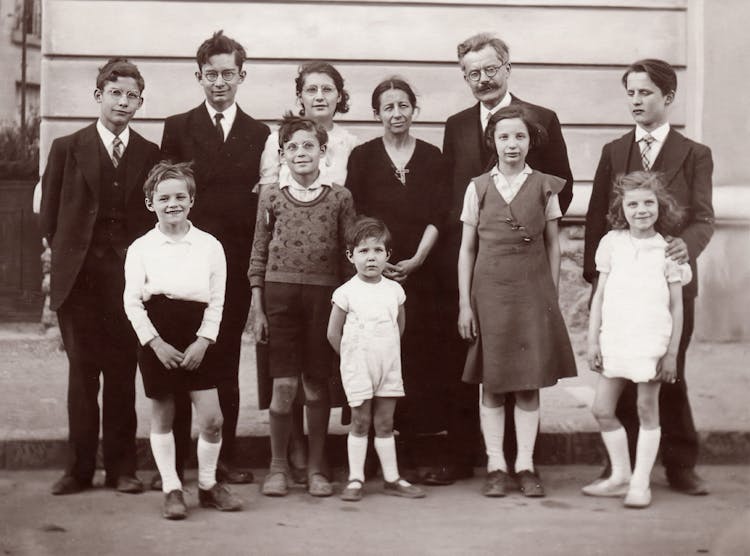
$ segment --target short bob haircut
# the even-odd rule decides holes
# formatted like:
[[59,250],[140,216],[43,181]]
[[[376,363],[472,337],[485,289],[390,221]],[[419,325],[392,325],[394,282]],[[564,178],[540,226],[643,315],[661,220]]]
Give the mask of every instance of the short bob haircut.
[[380,98],[382,94],[389,90],[401,90],[406,94],[413,108],[417,109],[417,102],[416,95],[408,82],[398,76],[392,76],[380,82],[373,91],[371,99],[371,105],[375,113],[379,111],[381,103]]
[[[314,73],[321,73],[327,75],[332,79],[337,90],[341,97],[336,106],[335,113],[345,113],[349,111],[349,102],[350,96],[344,85],[344,79],[337,69],[329,63],[323,61],[315,60],[304,63],[298,67],[298,75],[295,79],[296,94],[299,98],[302,93],[307,75]],[[305,116],[305,111],[303,106],[299,112],[299,116]]]
[[115,82],[119,77],[133,78],[136,82],[141,94],[145,88],[145,82],[137,66],[125,58],[112,58],[107,61],[105,65],[99,68],[96,83],[97,89],[103,91],[107,82]]
[[284,144],[291,139],[295,132],[302,130],[314,133],[321,147],[327,145],[328,137],[327,131],[321,126],[312,120],[293,115],[290,111],[284,114],[278,133],[279,141],[279,147],[283,149]]
[[548,135],[546,129],[535,120],[529,111],[520,106],[512,104],[497,111],[489,120],[484,136],[487,147],[494,153],[495,151],[494,133],[498,122],[507,119],[521,119],[527,128],[529,133],[530,143],[529,150],[541,147],[547,144],[548,140]]
[[389,230],[382,220],[365,216],[360,216],[346,229],[345,238],[347,251],[350,255],[357,246],[362,242],[370,238],[374,238],[378,240],[382,240],[387,251],[390,251],[390,247],[392,238]]
[[667,192],[658,173],[642,171],[636,171],[626,174],[617,175],[613,183],[613,197],[608,211],[607,219],[612,229],[628,229],[629,225],[625,217],[623,209],[623,200],[626,192],[640,189],[649,190],[655,194],[658,204],[658,216],[655,226],[656,231],[664,235],[675,235],[681,232],[684,212],[679,206],[673,196]]
[[200,71],[202,71],[203,65],[207,63],[210,57],[221,54],[233,54],[235,59],[235,63],[241,71],[246,57],[246,52],[243,46],[238,42],[224,35],[222,29],[214,33],[211,38],[205,40],[198,49],[196,55],[196,61]]
[[487,46],[491,46],[496,52],[503,63],[508,63],[510,57],[508,45],[501,39],[490,33],[479,33],[468,38],[457,46],[457,53],[459,62],[463,70],[463,57],[470,52],[475,52],[481,50]]
[[677,89],[677,77],[674,68],[668,63],[659,59],[643,59],[633,63],[627,68],[622,77],[622,85],[627,88],[627,79],[630,73],[639,72],[643,72],[647,74],[651,80],[660,90],[664,96],[670,94],[675,94]]
[[194,198],[196,193],[196,185],[191,162],[173,163],[168,160],[163,160],[158,163],[152,168],[147,177],[143,186],[143,190],[145,197],[148,201],[152,201],[158,186],[161,182],[171,179],[183,180],[187,186],[188,192],[191,198]]

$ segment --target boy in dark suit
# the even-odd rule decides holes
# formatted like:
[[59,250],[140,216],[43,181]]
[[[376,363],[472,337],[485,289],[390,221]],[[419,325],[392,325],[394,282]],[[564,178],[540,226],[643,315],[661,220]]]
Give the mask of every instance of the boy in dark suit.
[[153,215],[146,210],[140,193],[147,173],[160,157],[159,149],[127,126],[143,102],[144,80],[136,66],[124,59],[111,59],[99,70],[94,97],[101,109],[98,121],[70,135],[56,139],[52,145],[42,183],[41,221],[44,235],[51,246],[51,308],[57,311],[62,338],[69,362],[68,409],[70,454],[65,474],[51,487],[54,495],[72,494],[91,487],[99,435],[99,375],[103,376],[103,454],[107,485],[121,492],[138,493],[144,489],[135,475],[136,463],[135,438],[136,429],[135,388],[137,340],[123,310],[124,260],[128,245],[153,225]]
[[[233,483],[247,483],[253,480],[252,474],[233,467],[234,449],[239,409],[239,387],[238,378],[241,340],[251,301],[251,293],[247,277],[257,206],[257,195],[251,191],[259,178],[259,160],[267,137],[270,133],[269,128],[243,112],[235,102],[236,93],[246,74],[242,67],[246,57],[244,47],[219,31],[200,45],[196,57],[198,69],[195,75],[205,94],[206,100],[191,111],[166,118],[161,146],[164,157],[176,162],[193,161],[198,198],[202,199],[190,215],[195,225],[219,239],[224,249],[227,261],[227,281],[223,316],[217,341],[213,348],[217,366],[217,388],[224,421],[222,433],[223,441],[217,473],[217,480]],[[184,396],[175,400],[176,410],[174,425],[178,470],[182,472],[190,441],[190,399]]]
[[[457,53],[464,78],[478,102],[473,106],[449,117],[446,123],[443,150],[449,174],[448,219],[439,239],[442,248],[434,249],[439,256],[442,306],[445,312],[441,320],[443,350],[439,366],[450,394],[446,396],[447,409],[448,453],[444,464],[429,471],[424,478],[425,484],[446,485],[457,479],[471,476],[479,438],[478,389],[461,381],[467,345],[457,333],[458,305],[457,264],[462,227],[459,217],[466,188],[471,179],[487,171],[493,154],[484,141],[484,131],[490,116],[502,108],[511,104],[523,106],[546,130],[549,138],[547,145],[529,152],[527,162],[533,169],[565,179],[566,184],[558,196],[563,214],[572,200],[573,180],[561,127],[555,112],[523,101],[508,92],[508,80],[511,70],[508,45],[490,33],[479,33],[458,44]],[[515,458],[515,438],[512,399],[506,403],[506,459],[512,462]]]
[[[632,115],[636,125],[635,129],[604,146],[596,173],[586,219],[584,263],[584,278],[595,286],[597,277],[594,256],[600,240],[608,230],[606,218],[612,194],[612,186],[615,176],[637,170],[649,170],[663,174],[663,183],[687,214],[680,237],[667,238],[669,245],[665,253],[679,263],[689,262],[694,279],[683,288],[683,329],[677,357],[677,382],[663,384],[660,393],[660,420],[662,429],[661,460],[665,467],[668,481],[673,489],[693,495],[708,494],[707,486],[694,470],[698,452],[698,439],[691,413],[685,379],[685,354],[691,338],[694,320],[694,302],[698,292],[698,278],[696,260],[708,243],[713,233],[712,180],[713,163],[710,149],[683,136],[669,125],[667,116],[677,88],[676,72],[668,63],[658,59],[644,59],[631,64],[622,77]],[[635,387],[629,383],[619,401],[617,415],[626,429],[632,454],[635,450],[638,428]]]

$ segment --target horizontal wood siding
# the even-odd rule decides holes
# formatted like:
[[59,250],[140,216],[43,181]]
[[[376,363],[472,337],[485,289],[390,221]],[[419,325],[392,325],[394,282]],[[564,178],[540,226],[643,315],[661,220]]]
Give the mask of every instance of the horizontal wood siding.
[[[487,1],[309,1],[305,2],[46,0],[42,74],[42,156],[44,160],[53,138],[73,131],[95,118],[99,110],[92,97],[97,69],[109,55],[128,55],[140,68],[146,81],[145,102],[133,127],[158,144],[164,117],[192,108],[202,100],[202,91],[194,80],[196,47],[217,28],[244,44],[250,57],[246,82],[239,88],[238,103],[255,117],[272,125],[285,110],[296,109],[293,82],[299,62],[313,58],[332,59],[344,76],[351,98],[351,110],[336,119],[364,140],[379,135],[381,128],[373,121],[370,97],[372,89],[384,77],[395,74],[406,78],[417,91],[420,110],[414,125],[414,135],[441,146],[445,118],[474,103],[456,62],[456,44],[482,29],[496,33],[510,44],[512,62],[511,91],[525,100],[554,109],[561,120],[576,181],[576,198],[570,213],[579,215],[585,212],[589,188],[603,143],[622,134],[631,123],[619,79],[626,64],[640,57],[661,57],[678,66],[680,83],[687,82],[687,0],[631,1],[604,0],[491,2]],[[678,126],[686,125],[687,90],[679,90],[671,119]]]

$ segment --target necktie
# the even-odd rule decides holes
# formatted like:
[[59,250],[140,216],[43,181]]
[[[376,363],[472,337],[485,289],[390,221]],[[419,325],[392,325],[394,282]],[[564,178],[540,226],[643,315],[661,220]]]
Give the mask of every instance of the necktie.
[[641,153],[642,163],[645,170],[648,171],[651,169],[651,152],[652,144],[657,140],[649,134],[648,134],[641,138]]
[[225,138],[224,131],[220,121],[225,117],[222,113],[216,113],[214,117],[215,121],[215,125],[220,142],[223,143]]
[[112,162],[114,167],[117,168],[121,160],[123,154],[124,146],[120,138],[116,136],[113,141]]

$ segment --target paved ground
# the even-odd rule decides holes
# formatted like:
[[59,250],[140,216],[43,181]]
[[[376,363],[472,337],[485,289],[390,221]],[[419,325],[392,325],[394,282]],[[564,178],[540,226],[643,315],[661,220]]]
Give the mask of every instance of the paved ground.
[[169,522],[160,518],[161,494],[123,495],[99,488],[75,496],[53,497],[48,494],[49,483],[58,475],[51,471],[0,471],[0,553],[7,555],[65,555],[248,554],[283,554],[330,555],[343,554],[484,555],[518,554],[567,556],[616,555],[660,556],[705,554],[731,556],[750,555],[750,466],[710,466],[699,469],[713,487],[710,497],[689,497],[668,490],[660,473],[655,473],[653,506],[645,510],[625,510],[619,500],[590,498],[579,495],[579,488],[596,474],[597,467],[557,466],[542,469],[549,495],[546,499],[526,499],[516,492],[503,499],[486,499],[478,494],[482,481],[480,477],[448,487],[431,487],[425,500],[404,500],[382,495],[378,483],[368,484],[364,501],[348,504],[335,498],[313,499],[301,490],[283,499],[263,498],[255,484],[236,489],[246,503],[245,511],[231,515],[198,508],[195,483],[188,485],[190,516],[185,522]]
[[[0,402],[5,416],[0,424],[0,439],[65,439],[67,434],[66,390],[67,386],[67,362],[56,338],[44,338],[36,325],[20,325],[0,324]],[[695,343],[689,348],[687,376],[696,426],[699,431],[750,432],[750,369],[750,343]],[[579,377],[561,381],[557,386],[542,390],[542,432],[553,433],[597,431],[596,425],[588,409],[592,398],[596,375],[589,371],[584,358],[578,356]],[[238,431],[240,435],[268,435],[268,413],[257,410],[254,345],[248,339],[243,345],[241,365],[241,405]],[[138,437],[148,437],[149,404],[137,379]],[[330,423],[332,432],[344,432],[335,412]]]

